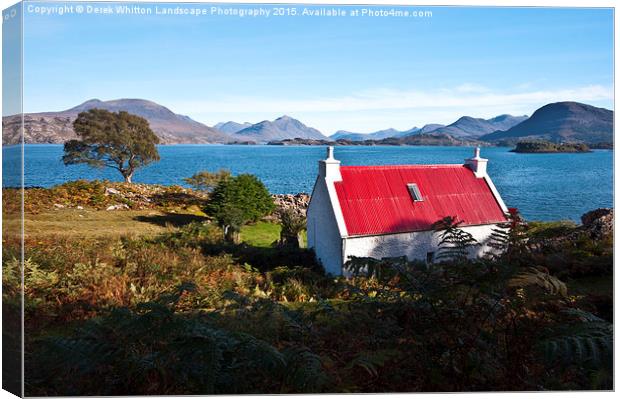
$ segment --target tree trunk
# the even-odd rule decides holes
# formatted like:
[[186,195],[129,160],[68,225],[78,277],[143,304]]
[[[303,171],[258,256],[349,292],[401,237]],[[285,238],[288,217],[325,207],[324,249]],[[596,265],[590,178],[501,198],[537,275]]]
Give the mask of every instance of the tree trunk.
[[280,237],[279,244],[282,247],[286,247],[301,248],[302,246],[302,235],[301,233],[295,234],[285,234],[281,233]]
[[132,183],[132,180],[133,172],[125,172],[127,173],[123,173],[123,178],[124,176],[125,183]]
[[240,242],[240,232],[230,226],[226,226],[224,230],[224,232],[225,240],[230,243],[237,244]]

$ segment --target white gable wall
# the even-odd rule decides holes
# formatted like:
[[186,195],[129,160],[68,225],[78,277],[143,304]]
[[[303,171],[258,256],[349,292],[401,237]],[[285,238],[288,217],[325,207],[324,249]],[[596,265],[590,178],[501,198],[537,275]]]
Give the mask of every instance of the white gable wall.
[[[344,258],[346,261],[350,256],[363,257],[368,257],[378,259],[389,257],[407,256],[408,260],[426,260],[428,252],[434,252],[436,257],[438,253],[439,242],[441,241],[440,233],[432,231],[424,231],[420,232],[415,232],[358,237],[350,237],[345,239],[343,244]],[[465,226],[460,229],[471,234],[482,245],[470,248],[469,258],[476,258],[493,251],[493,248],[486,245],[494,229],[498,227],[494,225]]]
[[342,275],[342,240],[328,191],[328,184],[325,178],[319,177],[316,182],[308,208],[307,213],[307,231],[308,247],[314,249],[317,260],[321,263],[327,273],[334,275]]

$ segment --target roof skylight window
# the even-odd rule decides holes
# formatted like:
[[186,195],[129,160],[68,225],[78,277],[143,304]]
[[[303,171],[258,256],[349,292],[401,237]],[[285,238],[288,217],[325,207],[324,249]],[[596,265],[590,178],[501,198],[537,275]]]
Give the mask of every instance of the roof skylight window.
[[409,192],[414,202],[419,202],[423,201],[423,198],[417,184],[413,183],[408,183],[407,186]]

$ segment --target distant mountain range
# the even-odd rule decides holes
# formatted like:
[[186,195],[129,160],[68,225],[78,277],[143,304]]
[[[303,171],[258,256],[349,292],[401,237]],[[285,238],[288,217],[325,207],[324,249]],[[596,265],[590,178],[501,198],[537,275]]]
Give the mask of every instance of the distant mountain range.
[[474,139],[464,138],[456,138],[448,134],[431,132],[432,133],[411,134],[400,137],[394,137],[386,138],[376,142],[376,144],[383,145],[430,145],[453,146],[472,146],[484,144]]
[[266,120],[255,124],[238,131],[231,135],[235,140],[244,141],[252,141],[258,143],[266,143],[270,141],[300,138],[305,139],[326,139],[326,136],[316,129],[307,126],[295,119],[285,115],[272,121]]
[[589,144],[604,143],[613,143],[613,111],[575,102],[559,102],[546,105],[535,111],[530,118],[504,131],[499,131],[479,137],[482,140],[491,142],[508,141],[514,142],[526,140],[541,139],[556,142],[581,142]]
[[232,121],[228,121],[230,122],[221,122],[215,125],[214,124],[214,128],[224,133],[229,134],[237,133],[237,132],[253,125],[249,122],[239,123]]
[[378,131],[371,133],[366,134],[362,133],[355,133],[342,130],[338,131],[329,137],[330,139],[334,140],[343,139],[353,141],[375,140],[379,140],[387,138],[396,137],[402,137],[417,132],[421,129],[414,127],[413,128],[405,131],[400,131],[392,128]]
[[473,139],[500,130],[506,130],[514,126],[527,119],[527,116],[514,116],[505,114],[487,120],[479,118],[475,118],[467,116],[463,116],[453,123],[447,126],[439,124],[428,124],[421,128],[415,127],[405,131],[399,131],[395,129],[388,129],[366,134],[360,133],[354,133],[341,130],[330,136],[330,139],[335,140],[342,139],[354,141],[375,140],[404,137],[411,135],[432,133],[444,135],[446,134],[458,139],[460,138]]
[[433,130],[427,131],[427,133],[447,134],[456,138],[477,138],[486,134],[494,132],[498,130],[506,130],[518,124],[527,119],[527,116],[514,116],[505,114],[489,119],[475,118],[467,116],[463,116],[453,123]]
[[[225,143],[230,141],[230,137],[216,129],[212,128],[193,120],[186,116],[177,114],[165,107],[150,101],[138,99],[123,99],[108,101],[93,99],[65,111],[24,114],[24,139],[26,143],[63,143],[68,140],[76,138],[72,125],[74,120],[80,112],[95,108],[108,110],[113,112],[124,111],[141,116],[148,120],[152,129],[165,144],[184,143]],[[14,144],[19,142],[20,128],[20,114],[15,116],[3,117],[3,144]]]
[[[144,117],[164,144],[196,143],[223,143],[246,142],[261,144],[294,139],[323,141],[338,140],[353,142],[372,140],[378,143],[408,144],[431,140],[455,144],[479,142],[504,143],[514,143],[520,140],[542,139],[557,142],[580,142],[592,144],[613,142],[613,111],[575,102],[561,102],[546,105],[534,112],[530,118],[523,116],[502,115],[489,119],[485,119],[463,116],[450,125],[430,124],[401,131],[392,128],[365,134],[340,130],[328,138],[319,131],[289,116],[282,116],[272,121],[266,120],[255,124],[229,121],[210,127],[153,102],[139,99],[126,99],[103,101],[93,99],[65,111],[24,114],[24,138],[26,143],[62,143],[76,137],[72,125],[79,112],[94,108],[98,108],[116,112],[122,110]],[[20,137],[20,125],[21,115],[3,117],[3,145],[18,144]],[[412,140],[405,139],[418,135],[430,135]]]

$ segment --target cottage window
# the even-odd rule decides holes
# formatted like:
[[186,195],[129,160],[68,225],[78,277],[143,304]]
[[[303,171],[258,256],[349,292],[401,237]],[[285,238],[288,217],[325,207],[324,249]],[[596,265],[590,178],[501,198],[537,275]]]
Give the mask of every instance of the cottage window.
[[419,202],[423,201],[423,198],[417,184],[413,183],[408,183],[407,186],[409,192],[414,202]]

